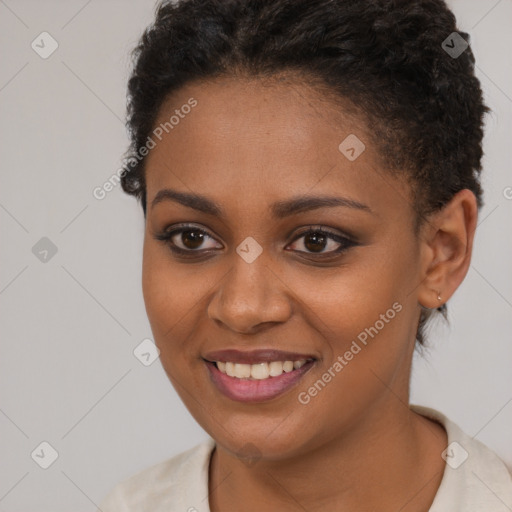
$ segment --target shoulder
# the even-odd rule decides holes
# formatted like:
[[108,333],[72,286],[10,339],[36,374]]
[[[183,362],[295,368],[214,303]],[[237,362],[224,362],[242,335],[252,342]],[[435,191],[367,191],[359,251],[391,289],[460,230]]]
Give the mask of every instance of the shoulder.
[[202,443],[173,457],[145,469],[118,483],[103,500],[99,506],[98,511],[105,512],[142,512],[146,511],[157,512],[172,510],[180,510],[194,512],[208,511],[208,472],[210,457],[215,445],[211,438]]
[[412,410],[424,416],[431,418],[444,426],[448,437],[448,444],[446,448],[440,455],[446,461],[442,481],[429,512],[443,512],[447,510],[455,510],[463,512],[479,512],[483,510],[487,512],[509,512],[512,508],[512,478],[510,470],[495,452],[481,442],[466,434],[459,426],[437,410],[417,405],[411,405]]

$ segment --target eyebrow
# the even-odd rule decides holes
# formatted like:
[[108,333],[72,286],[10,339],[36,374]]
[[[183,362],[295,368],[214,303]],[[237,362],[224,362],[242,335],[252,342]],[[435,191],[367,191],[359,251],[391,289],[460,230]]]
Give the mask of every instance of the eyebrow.
[[[275,218],[281,219],[295,214],[322,208],[331,207],[345,207],[365,211],[370,213],[374,213],[369,206],[352,199],[340,197],[326,196],[309,196],[308,195],[295,197],[290,199],[275,202],[270,207],[271,212]],[[165,201],[172,201],[183,205],[183,206],[197,210],[209,215],[219,217],[224,217],[224,212],[218,204],[205,196],[193,193],[182,192],[171,189],[162,189],[156,195],[151,204],[152,208],[158,204]]]

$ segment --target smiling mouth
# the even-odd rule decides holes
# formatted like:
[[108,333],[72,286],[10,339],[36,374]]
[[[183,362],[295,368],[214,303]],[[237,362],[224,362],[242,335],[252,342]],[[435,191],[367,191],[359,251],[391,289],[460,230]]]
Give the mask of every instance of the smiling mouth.
[[278,377],[285,373],[289,373],[300,368],[313,359],[301,359],[293,361],[291,360],[281,361],[262,362],[255,364],[248,364],[218,361],[213,361],[220,372],[227,375],[238,379],[261,380]]
[[240,402],[262,402],[274,399],[293,388],[315,364],[317,359],[310,355],[272,350],[258,350],[249,352],[234,350],[224,350],[210,353],[203,359],[208,369],[211,381],[222,394],[232,400]]

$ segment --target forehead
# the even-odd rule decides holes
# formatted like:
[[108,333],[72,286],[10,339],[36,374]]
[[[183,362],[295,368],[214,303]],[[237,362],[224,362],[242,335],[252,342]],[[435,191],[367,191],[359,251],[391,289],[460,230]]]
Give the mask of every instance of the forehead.
[[[363,120],[335,104],[317,90],[288,81],[274,82],[246,79],[223,78],[205,82],[189,84],[175,93],[162,105],[151,136],[156,145],[149,153],[146,160],[146,181],[148,205],[162,187],[191,191],[233,201],[254,196],[267,200],[311,192],[341,192],[362,202],[378,200],[393,179],[383,170],[377,150],[372,143]],[[393,187],[404,188],[397,183]],[[402,196],[406,190],[399,190]]]

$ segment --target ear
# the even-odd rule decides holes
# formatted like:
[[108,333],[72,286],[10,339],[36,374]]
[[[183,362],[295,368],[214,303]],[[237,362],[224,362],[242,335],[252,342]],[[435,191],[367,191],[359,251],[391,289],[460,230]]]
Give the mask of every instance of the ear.
[[478,214],[478,209],[475,195],[468,188],[460,191],[439,211],[430,216],[424,223],[421,232],[421,253],[422,257],[420,283],[418,289],[418,302],[423,306],[429,309],[434,309],[440,307],[450,298],[466,276],[471,260],[472,249]]

